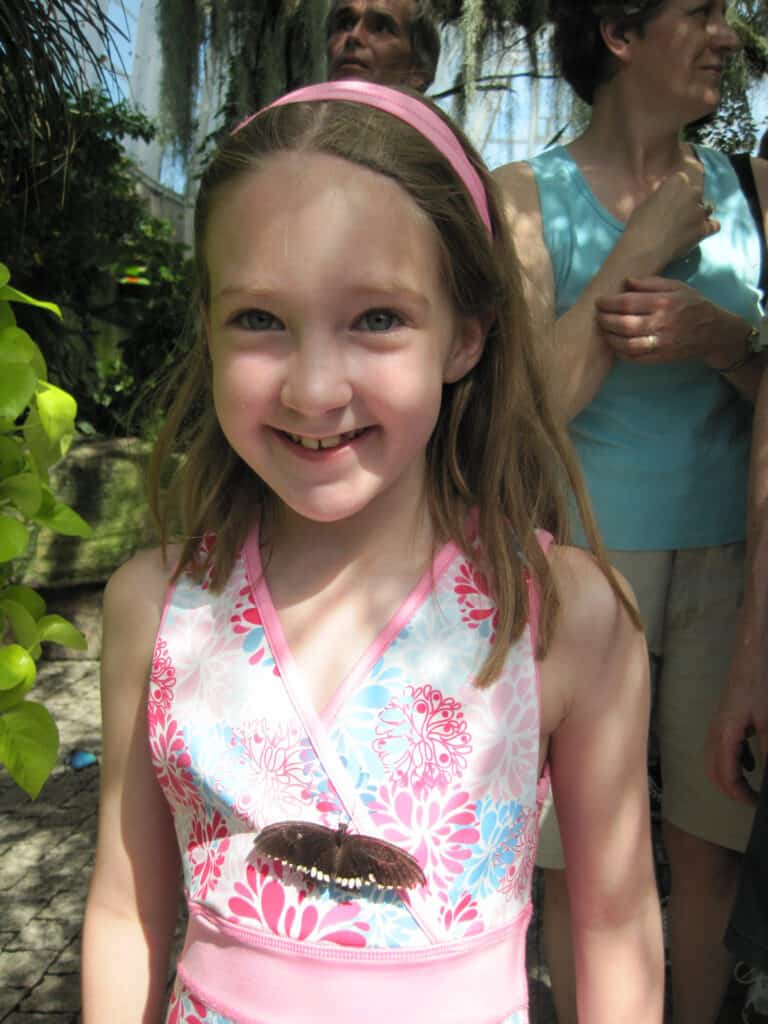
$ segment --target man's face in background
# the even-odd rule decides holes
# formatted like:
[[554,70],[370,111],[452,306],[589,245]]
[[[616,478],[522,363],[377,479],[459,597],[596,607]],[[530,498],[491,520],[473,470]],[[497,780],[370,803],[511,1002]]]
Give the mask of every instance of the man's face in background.
[[417,89],[423,85],[424,75],[413,67],[410,26],[411,0],[340,0],[334,6],[329,17],[329,30],[327,43],[328,75],[329,80],[360,79],[385,85],[408,85]]

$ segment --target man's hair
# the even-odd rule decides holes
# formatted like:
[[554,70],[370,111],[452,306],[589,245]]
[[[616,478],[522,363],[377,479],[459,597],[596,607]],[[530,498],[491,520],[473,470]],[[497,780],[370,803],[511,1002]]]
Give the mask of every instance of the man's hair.
[[591,105],[597,88],[612,77],[616,69],[616,62],[603,41],[600,30],[602,21],[617,22],[624,31],[633,29],[642,33],[645,27],[659,12],[666,0],[554,0],[550,0],[549,17],[554,26],[552,45],[556,64],[562,76],[584,102]]
[[[495,182],[462,132],[433,104],[409,90],[403,90],[431,107],[452,129],[485,187],[494,235],[490,233],[462,180],[443,154],[418,131],[391,114],[349,101],[297,102],[268,109],[226,138],[201,178],[195,213],[195,279],[191,349],[166,390],[172,404],[154,452],[150,481],[152,506],[160,521],[163,543],[169,538],[176,508],[184,544],[177,572],[199,566],[200,538],[215,533],[215,552],[203,565],[215,590],[224,586],[256,515],[268,526],[276,504],[271,488],[233,450],[219,425],[212,396],[212,371],[202,315],[211,301],[207,251],[218,205],[244,178],[255,177],[274,153],[329,154],[393,179],[423,212],[435,229],[443,280],[457,316],[478,317],[487,327],[484,349],[475,367],[457,382],[445,384],[437,423],[426,448],[426,498],[437,541],[451,540],[483,567],[497,606],[496,641],[476,683],[484,686],[500,673],[509,646],[521,636],[529,616],[528,572],[537,582],[541,598],[540,650],[546,650],[558,605],[552,575],[535,535],[538,527],[549,530],[558,541],[566,540],[569,502],[575,498],[591,547],[621,600],[597,536],[575,456],[563,428],[554,417],[523,292],[521,272],[506,226]],[[167,497],[161,500],[161,480],[176,451],[185,455]]]
[[[434,81],[439,60],[441,44],[439,31],[430,0],[411,0],[410,12],[405,25],[409,32],[413,67],[425,77],[419,88],[424,92]],[[326,42],[331,38],[332,17],[336,10],[345,0],[333,0],[326,19]]]

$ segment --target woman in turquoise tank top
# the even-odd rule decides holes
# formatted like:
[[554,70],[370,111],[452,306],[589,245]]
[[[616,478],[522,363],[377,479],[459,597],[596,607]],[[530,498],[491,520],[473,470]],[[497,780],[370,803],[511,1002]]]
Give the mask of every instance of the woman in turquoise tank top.
[[[593,112],[587,130],[573,142],[497,171],[520,256],[527,268],[530,300],[539,322],[553,394],[575,443],[601,530],[614,561],[635,587],[657,673],[656,716],[664,792],[662,815],[672,880],[669,939],[675,1024],[713,1024],[731,969],[722,939],[751,822],[750,810],[724,798],[707,779],[703,750],[706,732],[728,673],[741,590],[752,401],[762,370],[762,359],[753,354],[760,315],[760,237],[727,156],[681,140],[684,126],[716,110],[724,65],[739,43],[720,0],[640,0],[608,3],[591,0],[553,0],[550,5],[561,72]],[[542,833],[539,862],[546,870],[545,926],[560,1024],[575,1020],[563,856],[551,816]],[[768,202],[768,163],[752,161],[764,215]]]

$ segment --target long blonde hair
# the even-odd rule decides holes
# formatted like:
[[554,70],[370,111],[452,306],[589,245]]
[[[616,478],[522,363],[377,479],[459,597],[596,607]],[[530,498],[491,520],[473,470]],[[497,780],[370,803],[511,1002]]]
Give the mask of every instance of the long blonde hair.
[[[196,309],[204,309],[210,299],[205,246],[211,211],[230,185],[244,175],[256,173],[264,160],[279,150],[316,152],[336,155],[394,179],[430,217],[438,232],[445,283],[459,314],[478,316],[490,325],[480,362],[461,381],[445,385],[438,421],[427,448],[427,500],[437,540],[451,540],[482,565],[489,578],[497,607],[496,640],[475,684],[487,686],[500,671],[509,648],[522,634],[529,616],[526,568],[540,590],[539,657],[548,649],[559,603],[550,568],[535,535],[536,527],[550,531],[557,542],[568,542],[568,506],[575,503],[591,548],[621,601],[629,607],[604,557],[571,444],[552,413],[521,285],[519,266],[501,214],[495,183],[473,148],[460,131],[451,125],[485,185],[493,230],[491,238],[467,192],[447,160],[418,131],[387,113],[347,101],[336,100],[272,107],[225,140],[202,177],[195,213]],[[192,349],[172,384],[174,397],[153,457],[150,479],[151,496],[164,544],[170,538],[177,509],[183,546],[177,574],[195,566],[201,536],[216,533],[215,557],[209,556],[212,587],[224,586],[256,514],[268,516],[274,498],[268,487],[230,447],[217,422],[212,400],[211,369],[200,314],[194,316]],[[161,501],[162,468],[177,451],[184,454],[174,485]],[[476,523],[477,541],[470,553],[469,519]]]

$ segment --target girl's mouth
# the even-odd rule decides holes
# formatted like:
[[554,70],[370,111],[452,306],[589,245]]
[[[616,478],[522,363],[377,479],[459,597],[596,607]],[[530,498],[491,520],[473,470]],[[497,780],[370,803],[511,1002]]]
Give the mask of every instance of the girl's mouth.
[[286,436],[295,444],[310,450],[324,450],[336,448],[353,440],[361,435],[367,428],[362,428],[335,435],[319,438],[305,436],[288,432],[284,432]]

